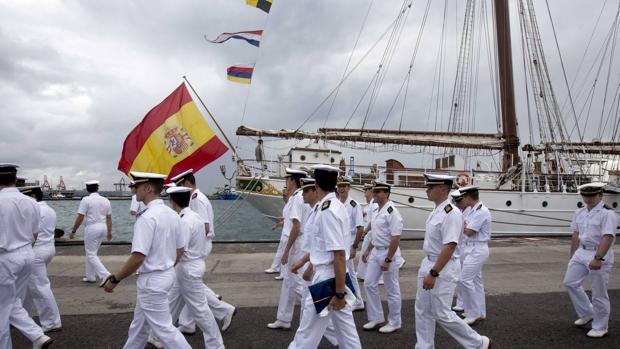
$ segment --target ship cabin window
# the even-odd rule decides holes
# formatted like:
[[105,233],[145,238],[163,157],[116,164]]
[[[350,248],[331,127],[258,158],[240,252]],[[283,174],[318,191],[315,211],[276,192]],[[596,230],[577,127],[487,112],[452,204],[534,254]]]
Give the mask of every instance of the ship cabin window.
[[582,202],[578,202],[577,205],[578,208],[582,208],[583,207],[583,203]]
[[509,200],[506,201],[506,206],[509,206],[507,207],[511,206],[512,202]]
[[413,197],[409,197],[408,200],[409,203],[413,203],[414,202],[414,198]]
[[333,157],[330,159],[331,163],[334,163],[335,161],[335,160]]
[[547,201],[543,201],[542,204],[543,207],[547,207],[548,206],[548,202]]
[[306,156],[305,155],[301,155],[300,158],[301,161],[305,161],[306,160]]
[[618,205],[617,202],[613,202],[612,206],[614,207],[612,208],[617,208]]

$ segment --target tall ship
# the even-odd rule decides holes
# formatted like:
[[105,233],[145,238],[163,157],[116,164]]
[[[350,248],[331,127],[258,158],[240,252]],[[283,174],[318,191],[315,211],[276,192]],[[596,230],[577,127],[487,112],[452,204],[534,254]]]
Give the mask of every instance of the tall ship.
[[[236,186],[243,197],[267,216],[281,216],[285,167],[308,169],[314,164],[323,163],[338,166],[353,179],[352,197],[364,204],[362,185],[377,179],[384,180],[393,185],[390,199],[397,205],[404,218],[404,237],[422,237],[424,232],[425,219],[434,206],[426,197],[423,174],[429,172],[456,175],[458,187],[473,184],[481,188],[481,199],[489,208],[493,216],[493,234],[499,236],[550,235],[569,234],[571,217],[575,209],[584,206],[576,187],[594,181],[606,182],[604,202],[617,212],[620,195],[619,89],[620,83],[614,63],[615,42],[619,25],[617,16],[599,49],[584,44],[585,55],[596,52],[582,84],[569,83],[558,45],[557,51],[561,64],[552,65],[560,72],[553,73],[546,57],[533,0],[467,0],[457,7],[465,12],[460,17],[460,34],[454,45],[448,45],[446,23],[456,17],[446,16],[448,3],[444,1],[442,33],[426,33],[429,14],[436,9],[429,0],[425,6],[405,0],[396,17],[380,38],[385,44],[376,69],[359,101],[347,101],[355,107],[343,128],[327,127],[331,122],[326,115],[324,125],[315,131],[302,129],[315,112],[294,128],[273,130],[240,125],[235,134],[259,140],[254,158],[237,159]],[[409,65],[403,68],[403,80],[385,113],[379,112],[376,107],[388,69],[395,69],[397,47],[404,42],[411,44]],[[357,63],[350,58],[341,80],[315,111],[323,107],[330,113],[339,91],[369,54],[364,54]],[[430,102],[422,103],[411,91],[419,74],[435,70]],[[263,139],[293,140],[295,145],[270,160],[264,153]],[[418,53],[423,50],[425,34],[439,41],[435,63],[418,59]],[[413,33],[403,34],[407,16],[416,10],[422,20]],[[563,76],[564,101],[560,101],[551,76]],[[522,90],[515,91],[514,63],[523,69]],[[449,66],[448,46],[456,46],[455,63]],[[519,136],[519,122],[526,125],[527,137]],[[557,38],[551,10],[547,15],[551,22],[556,46]],[[448,85],[451,92],[449,97],[441,95],[440,88]],[[515,60],[514,47],[520,48],[520,61]],[[353,115],[359,115],[360,125],[353,126]],[[512,44],[514,37],[521,38],[517,47]],[[446,71],[455,72],[448,83]],[[516,5],[517,11],[511,15],[510,5]],[[497,128],[490,132],[477,132],[492,127]],[[369,163],[357,164],[359,157]],[[487,82],[479,76],[488,74]],[[512,27],[518,27],[519,31],[510,32]],[[398,128],[387,128],[394,123]]]

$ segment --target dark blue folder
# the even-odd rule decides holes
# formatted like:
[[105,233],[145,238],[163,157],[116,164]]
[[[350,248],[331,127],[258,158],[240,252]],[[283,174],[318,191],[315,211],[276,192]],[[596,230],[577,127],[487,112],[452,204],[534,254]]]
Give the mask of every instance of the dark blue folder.
[[[325,280],[309,286],[309,289],[317,314],[321,313],[324,309],[328,306],[331,299],[335,294],[335,278],[331,278]],[[347,289],[348,287],[347,293],[351,292],[355,298],[356,297],[355,290],[352,283],[351,278],[347,272],[345,275],[345,285]]]

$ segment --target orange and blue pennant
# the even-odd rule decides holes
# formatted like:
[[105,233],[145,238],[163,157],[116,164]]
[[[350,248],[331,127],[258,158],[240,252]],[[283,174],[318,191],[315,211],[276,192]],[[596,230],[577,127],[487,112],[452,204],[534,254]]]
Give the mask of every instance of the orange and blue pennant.
[[255,7],[267,13],[269,13],[272,5],[272,0],[246,0],[246,4],[250,6]]
[[227,68],[227,76],[230,81],[238,82],[239,83],[250,84],[254,68],[253,66],[242,66],[238,65],[236,66],[231,66]]
[[230,33],[225,32],[221,34],[214,40],[210,40],[205,37],[208,42],[215,43],[223,43],[231,39],[243,40],[252,45],[260,48],[260,39],[261,41],[263,30],[256,30],[254,31],[245,31]]
[[216,135],[207,123],[192,99],[185,85],[182,84],[159,104],[149,111],[139,124],[131,131],[125,140],[121,156],[118,165],[118,169],[128,175],[130,171],[149,172],[167,174],[171,178],[191,167],[197,171],[226,153],[228,149]]

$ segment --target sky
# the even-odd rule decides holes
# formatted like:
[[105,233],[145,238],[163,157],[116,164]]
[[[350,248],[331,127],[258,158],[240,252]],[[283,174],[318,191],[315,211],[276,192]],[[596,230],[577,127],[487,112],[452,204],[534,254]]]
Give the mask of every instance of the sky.
[[[335,1],[275,0],[270,15],[246,5],[244,0],[106,1],[0,1],[0,161],[20,164],[20,173],[31,180],[42,180],[45,174],[54,186],[61,175],[69,188],[80,188],[85,180],[98,179],[107,190],[124,175],[116,169],[125,137],[150,109],[159,103],[187,77],[243,157],[252,157],[256,140],[234,136],[239,124],[266,129],[297,128],[339,83],[350,59],[349,71],[378,40],[376,46],[342,85],[331,110],[329,101],[304,125],[304,129],[315,130],[319,127],[344,127],[351,116],[349,127],[361,127],[363,117],[367,116],[366,128],[379,128],[389,114],[384,127],[423,130],[446,130],[450,100],[456,66],[456,54],[465,1],[448,0],[447,21],[442,21],[444,1],[433,1],[411,76],[406,101],[397,93],[404,81],[422,22],[427,0],[414,1],[405,18],[395,51],[381,68],[386,72],[373,108],[368,109],[368,98],[362,97],[377,70],[385,51],[388,36],[378,42],[382,34],[397,17],[402,4],[401,0],[339,0]],[[575,75],[600,11],[604,9],[591,51],[597,52],[615,14],[617,3],[610,1],[548,0],[569,81],[575,80],[575,96],[587,80]],[[470,121],[475,132],[497,132],[487,63],[482,56],[476,103],[477,116]],[[534,0],[543,41],[548,57],[560,101],[564,101],[567,95],[544,0]],[[225,183],[218,166],[225,165],[229,176],[235,167],[230,151],[198,173],[201,186],[210,190]],[[232,40],[224,44],[207,43],[203,36],[213,39],[220,33],[264,29],[260,50],[241,41]],[[256,63],[252,85],[237,84],[226,80],[226,68],[230,65]],[[265,141],[268,158],[285,153],[293,143]],[[384,154],[359,150],[349,151],[361,161],[382,163]],[[438,66],[442,27],[446,34],[444,64]],[[525,144],[530,131],[526,122],[520,122],[519,131]],[[585,75],[597,60],[587,58],[580,68]],[[416,166],[409,153],[395,156],[409,166]],[[517,99],[523,100],[523,82],[515,81]],[[515,77],[523,80],[519,59],[515,59]],[[513,45],[520,45],[516,26],[513,30]],[[524,103],[518,103],[518,114],[526,114]],[[516,19],[516,1],[511,0],[511,11]]]

